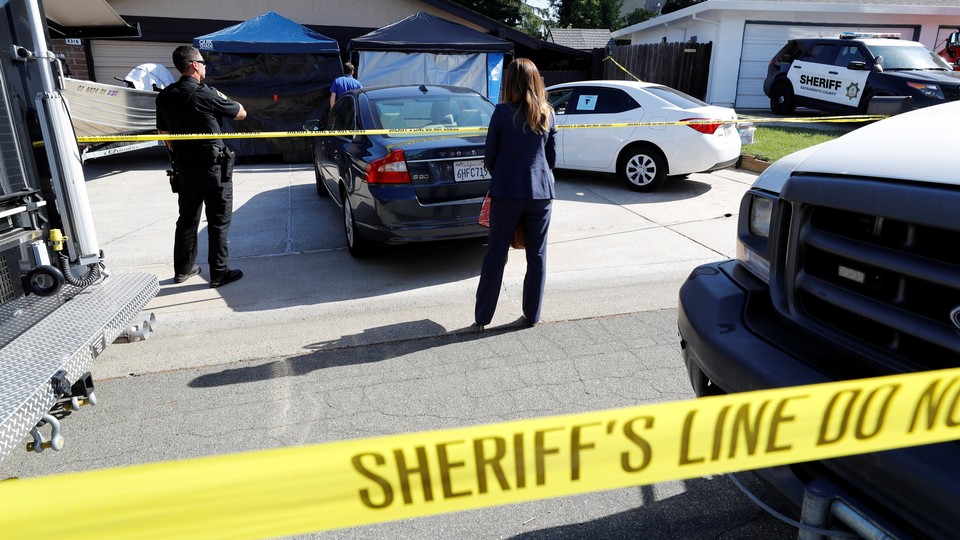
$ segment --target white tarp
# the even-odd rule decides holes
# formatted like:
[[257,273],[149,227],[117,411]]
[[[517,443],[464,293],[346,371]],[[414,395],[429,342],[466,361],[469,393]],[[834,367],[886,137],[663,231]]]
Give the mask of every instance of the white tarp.
[[177,81],[166,67],[162,65],[153,63],[146,63],[136,66],[122,79],[137,90],[152,90],[157,91]]
[[382,85],[407,84],[442,84],[468,87],[486,96],[488,92],[487,53],[451,54],[439,54],[423,52],[407,53],[403,52],[361,51],[356,78],[366,87]]

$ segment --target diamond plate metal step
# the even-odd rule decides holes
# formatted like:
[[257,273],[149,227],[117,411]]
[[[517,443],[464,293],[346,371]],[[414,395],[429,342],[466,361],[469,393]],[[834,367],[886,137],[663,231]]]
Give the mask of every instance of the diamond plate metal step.
[[50,314],[25,329],[13,324],[0,324],[0,406],[0,461],[6,457],[24,438],[56,401],[50,382],[51,377],[59,370],[66,370],[68,379],[72,382],[89,369],[93,360],[137,319],[138,315],[159,290],[156,275],[143,273],[114,274],[100,283],[86,288],[65,300],[63,295],[44,300],[58,303]]

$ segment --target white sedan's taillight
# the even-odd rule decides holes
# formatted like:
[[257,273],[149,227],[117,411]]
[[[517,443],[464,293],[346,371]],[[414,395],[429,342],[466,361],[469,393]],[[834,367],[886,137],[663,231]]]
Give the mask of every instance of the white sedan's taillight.
[[719,120],[696,118],[689,118],[680,121],[683,122],[691,122],[687,126],[699,132],[709,135],[713,134],[726,122]]

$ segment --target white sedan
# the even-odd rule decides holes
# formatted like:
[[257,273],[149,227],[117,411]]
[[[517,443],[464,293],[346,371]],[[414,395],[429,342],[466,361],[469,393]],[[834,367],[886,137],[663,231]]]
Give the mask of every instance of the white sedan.
[[[738,160],[741,150],[741,140],[735,122],[737,115],[732,108],[713,106],[667,86],[642,82],[605,80],[601,81],[582,81],[555,85],[547,88],[548,98],[555,110],[558,129],[557,152],[557,168],[615,173],[633,189],[639,191],[653,191],[669,176],[684,176],[697,172],[707,172],[732,166]],[[565,128],[560,126],[622,123],[673,122],[698,121],[692,124],[662,125],[629,127]]]

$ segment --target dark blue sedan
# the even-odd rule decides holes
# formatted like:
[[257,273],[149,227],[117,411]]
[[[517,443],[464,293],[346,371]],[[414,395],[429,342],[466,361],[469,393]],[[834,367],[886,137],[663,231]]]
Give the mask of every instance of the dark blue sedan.
[[[369,254],[377,243],[392,244],[483,237],[488,231],[477,223],[480,206],[489,186],[489,176],[483,164],[485,132],[474,133],[380,134],[337,135],[315,138],[314,159],[318,194],[331,197],[342,209],[345,234],[350,253],[355,256]],[[347,92],[337,100],[324,122],[313,120],[303,124],[307,131],[349,131],[429,128],[486,127],[495,105],[472,89],[451,86],[405,85],[364,88]]]

